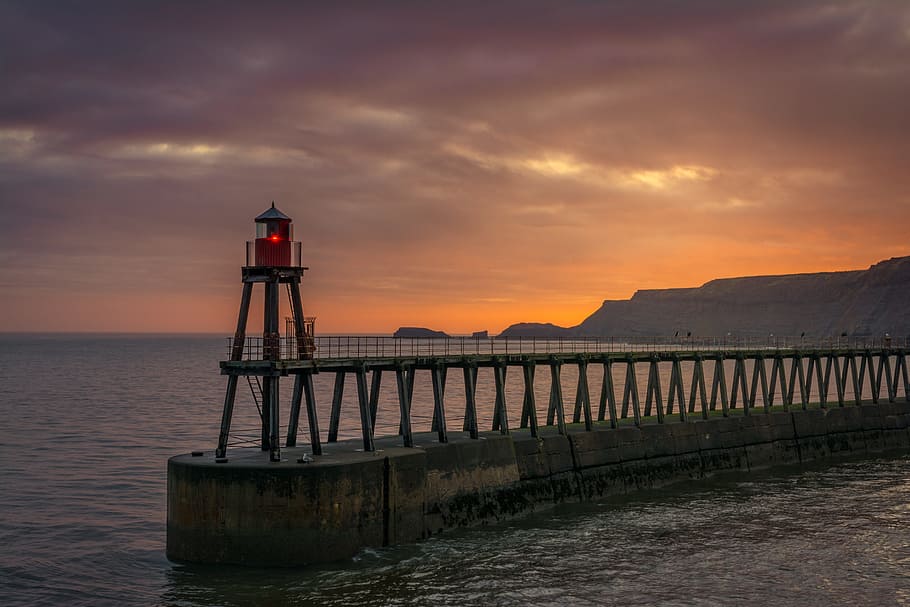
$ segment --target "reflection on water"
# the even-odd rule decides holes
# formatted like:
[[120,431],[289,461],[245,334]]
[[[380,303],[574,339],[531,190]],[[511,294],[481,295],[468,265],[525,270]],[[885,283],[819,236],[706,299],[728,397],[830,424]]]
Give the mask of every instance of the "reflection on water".
[[167,456],[201,447],[209,449],[217,436],[223,378],[216,373],[223,342],[217,337],[0,338],[0,543],[0,605],[399,605],[528,604],[577,605],[728,604],[873,605],[910,603],[910,457],[843,463],[832,467],[727,479],[583,505],[565,506],[510,523],[448,533],[413,545],[365,551],[352,560],[314,568],[278,570],[174,565],[164,559]]

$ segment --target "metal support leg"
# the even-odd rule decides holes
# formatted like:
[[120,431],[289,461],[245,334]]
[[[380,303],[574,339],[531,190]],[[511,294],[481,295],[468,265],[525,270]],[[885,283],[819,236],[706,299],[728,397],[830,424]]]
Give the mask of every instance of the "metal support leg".
[[802,409],[807,409],[808,405],[808,395],[806,387],[806,381],[805,372],[802,361],[802,357],[798,353],[793,357],[792,362],[788,392],[788,400],[792,403],[797,380],[799,383],[800,394]]
[[588,364],[586,359],[578,362],[578,378],[576,394],[576,414],[579,410],[583,414],[586,431],[593,431],[593,418],[591,409],[589,388],[587,378],[587,368]]
[[812,397],[812,390],[813,382],[816,377],[818,378],[819,401],[823,400],[822,391],[823,387],[821,383],[821,377],[820,360],[817,354],[810,355],[806,376],[806,392],[808,396],[808,400],[811,401]]
[[399,402],[399,406],[401,419],[400,426],[403,439],[403,443],[405,447],[413,447],[412,427],[410,417],[410,400],[407,388],[407,381],[406,370],[399,366],[396,370],[396,379]]
[[838,406],[841,407],[845,406],[845,386],[844,379],[840,364],[840,356],[834,355],[829,359],[833,365],[833,370],[838,402]]
[[[494,360],[494,365],[492,369],[494,377],[494,392],[495,396],[494,401],[492,428],[493,431],[503,431],[504,426],[502,421],[505,409],[505,392],[504,388],[507,369],[501,362]],[[504,434],[508,433],[508,422],[506,419],[505,426],[505,430]],[[503,389],[499,388],[503,385]]]
[[679,399],[679,413],[680,421],[685,422],[687,419],[686,406],[682,382],[681,364],[678,357],[673,357],[667,407],[667,414],[671,415],[673,411],[674,399]]
[[717,397],[719,392],[721,400],[723,416],[726,417],[729,415],[729,410],[727,390],[724,367],[724,359],[718,356],[715,360],[714,380],[713,378],[712,389],[710,408],[712,411],[716,410]]
[[261,424],[261,451],[271,451],[270,437],[271,435],[271,423],[270,418],[273,412],[272,397],[273,399],[272,383],[278,379],[266,375],[262,379],[262,395]]
[[750,407],[754,408],[757,398],[757,392],[760,386],[762,397],[763,410],[766,414],[770,412],[770,407],[768,397],[768,387],[767,378],[764,360],[763,356],[758,356],[755,360],[753,370],[753,374],[750,397]]
[[303,388],[305,396],[310,438],[313,455],[322,455],[319,426],[317,417],[316,400],[313,382],[312,373],[306,372],[301,375],[303,382]]
[[[444,365],[440,365],[440,378],[439,382],[441,393],[441,397],[444,398],[447,376],[447,367]],[[439,432],[439,417],[438,413],[434,407],[431,425],[431,431],[435,432]]]
[[479,437],[476,405],[476,388],[477,366],[465,366],[463,370],[465,390],[465,412],[464,417],[463,430],[469,432],[471,439],[476,439]]
[[533,437],[538,437],[538,423],[536,411],[536,399],[534,389],[535,364],[532,362],[527,362],[523,367],[524,389],[523,410],[521,423],[521,427],[526,427],[530,424],[530,432]]
[[248,319],[253,283],[244,283],[242,292],[240,309],[238,317],[238,321],[232,345],[231,357],[230,360],[235,361],[242,360],[246,327]]
[[302,373],[295,376],[290,409],[289,413],[287,434],[286,447],[296,447],[297,437],[299,422],[299,416],[303,390]]
[[855,356],[851,356],[852,362],[852,381],[854,389],[855,405],[861,405],[862,403],[866,361],[865,357],[860,355],[861,363],[859,369],[857,369]]
[[505,364],[496,364],[493,368],[495,378],[496,400],[496,419],[494,422],[494,430],[498,429],[502,435],[510,434],[506,403],[505,387],[506,369]]
[[431,368],[434,399],[434,414],[436,421],[436,429],[439,443],[448,443],[444,403],[444,384],[445,380],[443,374],[443,365],[439,364]]
[[689,407],[689,412],[694,414],[696,398],[698,397],[700,404],[702,419],[708,419],[708,403],[703,364],[702,360],[700,356],[696,356],[695,362],[693,368],[693,377],[690,394]]
[[886,386],[888,394],[888,402],[893,404],[896,400],[896,382],[891,369],[890,358],[890,354],[882,352],[881,358],[884,363],[884,369],[886,382]]
[[730,409],[735,409],[737,401],[737,395],[741,395],[743,400],[744,415],[749,415],[750,396],[748,392],[747,383],[745,361],[743,355],[738,355],[735,361],[734,366],[733,383],[730,404]]
[[656,399],[656,404],[657,420],[660,424],[664,423],[664,417],[661,386],[659,373],[658,360],[653,357],[649,365],[649,378],[646,393],[645,416],[648,417],[651,413],[652,402]]
[[280,430],[279,421],[279,377],[271,377],[270,387],[269,418],[270,425],[269,440],[270,461],[277,462],[281,460],[280,451],[280,443],[279,434]]
[[[279,377],[267,375],[263,377],[262,440],[262,451],[269,451],[271,461],[277,461],[280,457],[280,447],[278,436],[278,416],[279,404],[278,395]],[[280,344],[278,330],[279,294],[277,275],[268,281],[264,283],[265,289],[265,300],[263,310],[263,359],[271,361],[280,360]]]
[[826,357],[826,363],[824,373],[822,370],[822,365],[820,357],[817,363],[817,378],[819,386],[820,406],[823,408],[827,408],[828,393],[830,386],[830,381],[832,366],[831,356]]
[[218,444],[216,451],[216,458],[222,458],[226,457],[226,450],[229,437],[233,410],[236,394],[238,376],[229,374],[224,403],[221,427]]
[[622,417],[627,418],[629,406],[631,400],[635,426],[641,427],[641,413],[640,402],[638,393],[637,380],[633,360],[629,359],[627,362],[626,376],[622,408]]
[[370,409],[373,426],[373,430],[375,434],[376,417],[377,419],[379,396],[381,387],[382,369],[374,369],[372,372],[372,378],[369,398],[370,402]]
[[374,451],[373,434],[373,423],[370,414],[366,376],[366,368],[361,365],[355,372],[360,412],[363,443],[363,451],[370,452]]
[[872,389],[872,396],[873,404],[879,404],[881,392],[881,383],[883,367],[883,362],[884,355],[879,354],[879,362],[877,372],[873,366],[874,357],[870,354],[869,359],[870,386]]
[[564,406],[562,393],[560,376],[561,372],[561,361],[555,360],[550,362],[551,382],[550,397],[547,418],[547,425],[553,425],[555,420],[559,434],[564,435],[567,433],[565,422]]
[[617,415],[615,398],[614,385],[612,374],[612,363],[608,360],[603,363],[603,377],[598,415],[598,421],[604,421],[608,410],[611,429],[617,427]]
[[332,443],[337,441],[340,419],[340,413],[345,384],[346,371],[341,370],[336,371],[330,415],[328,435],[327,442]]
[[[216,453],[216,458],[226,458],[226,449],[229,438],[233,409],[235,401],[238,375],[229,375],[224,403],[221,428]],[[235,361],[242,360],[245,340],[245,334],[253,285],[252,283],[243,283],[241,302],[236,329],[232,345],[230,360]]]

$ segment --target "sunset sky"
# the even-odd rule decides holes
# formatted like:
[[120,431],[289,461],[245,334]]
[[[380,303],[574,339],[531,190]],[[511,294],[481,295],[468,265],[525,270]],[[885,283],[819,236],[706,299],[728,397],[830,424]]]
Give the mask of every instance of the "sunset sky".
[[318,332],[388,333],[405,324],[461,333],[484,329],[494,333],[519,320],[577,325],[605,299],[628,299],[637,289],[697,286],[715,277],[859,269],[893,256],[910,255],[910,2],[609,2],[236,3],[216,2],[0,2],[0,331],[232,332],[236,320],[245,240],[253,237],[253,218],[274,202],[291,217],[304,248],[306,313],[318,316]]

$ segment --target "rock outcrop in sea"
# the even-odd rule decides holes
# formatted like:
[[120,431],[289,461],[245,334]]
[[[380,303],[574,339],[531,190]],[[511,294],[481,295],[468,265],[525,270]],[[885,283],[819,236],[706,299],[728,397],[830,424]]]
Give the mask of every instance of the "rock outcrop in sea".
[[393,337],[402,338],[448,338],[450,336],[444,332],[421,327],[401,327],[394,332]]

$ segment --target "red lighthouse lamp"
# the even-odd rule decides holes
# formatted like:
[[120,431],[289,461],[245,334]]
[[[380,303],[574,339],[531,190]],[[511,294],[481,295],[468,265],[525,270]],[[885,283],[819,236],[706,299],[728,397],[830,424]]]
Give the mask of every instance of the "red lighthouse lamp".
[[301,243],[293,240],[293,227],[291,218],[276,208],[273,202],[271,207],[255,218],[256,230],[256,240],[247,243],[247,254],[246,265],[256,267],[299,267],[301,263]]

